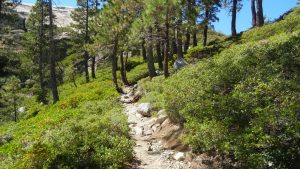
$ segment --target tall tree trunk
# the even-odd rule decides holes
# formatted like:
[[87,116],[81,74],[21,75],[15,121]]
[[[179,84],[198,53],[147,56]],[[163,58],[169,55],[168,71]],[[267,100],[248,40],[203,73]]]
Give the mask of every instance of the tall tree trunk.
[[14,121],[17,122],[17,101],[16,96],[13,96],[13,100],[14,114]]
[[53,101],[54,105],[58,100],[59,102],[59,97],[57,88],[57,84],[55,64],[56,61],[54,53],[55,49],[54,43],[54,39],[53,22],[53,17],[52,4],[52,0],[49,0],[49,17],[50,25],[49,23],[50,37],[50,48],[49,52],[50,60],[50,66],[51,86],[53,97]]
[[180,9],[178,17],[177,30],[177,59],[179,58],[183,58],[183,49],[182,34],[182,10]]
[[86,81],[86,83],[90,82],[89,74],[88,65],[89,55],[87,51],[85,51],[84,54],[84,66]]
[[2,18],[2,12],[3,4],[3,0],[0,0],[0,21]]
[[262,26],[264,25],[264,21],[263,6],[263,0],[258,0],[256,1],[257,3],[257,24],[258,26]]
[[124,55],[122,54],[124,54],[122,50],[120,54],[121,69],[121,71],[120,69],[122,81],[124,85],[129,85],[126,75],[126,69],[124,61]]
[[[193,12],[192,11],[192,4],[191,0],[187,0],[187,10],[185,11],[186,15],[186,20],[188,25],[189,25],[193,22],[191,18],[192,18],[191,16]],[[190,37],[191,39],[190,35],[191,37],[190,32],[191,34],[190,29],[189,27],[186,28],[186,32],[185,34],[186,40],[184,44],[184,53],[186,54],[190,45]]]
[[232,21],[231,26],[232,36],[236,36],[237,35],[236,28],[236,21],[237,7],[237,0],[233,0],[232,13]]
[[209,14],[209,10],[206,6],[205,15],[204,27],[203,36],[203,46],[206,46],[207,45],[207,41],[208,27]]
[[[194,47],[197,46],[197,27],[196,29],[197,23],[197,16],[196,15],[198,14],[194,13],[193,15],[194,19],[193,17],[194,22],[193,20],[193,25],[195,30],[193,32],[193,45]],[[193,5],[193,11],[196,5],[196,0],[194,0],[192,1]]]
[[92,58],[91,56],[92,61],[91,68],[91,74],[93,75],[91,75],[93,79],[96,79],[96,60],[94,55]]
[[193,46],[196,47],[197,45],[197,35],[196,30],[193,34]]
[[[89,28],[88,30],[89,24],[89,2],[90,1],[86,0],[86,11],[85,26],[85,44],[88,44],[89,42]],[[89,77],[88,62],[89,58],[89,54],[87,50],[85,49],[84,60],[85,70],[86,82],[87,84],[90,80]]]
[[146,52],[145,42],[145,39],[143,37],[142,44],[142,56],[144,61],[148,60],[147,59]]
[[[165,43],[161,43],[161,49],[162,63],[163,63],[165,56]],[[163,69],[162,68],[162,70],[163,70]]]
[[255,1],[257,0],[251,0],[251,6],[252,20],[252,27],[258,26],[256,25],[257,23],[256,8]]
[[148,66],[149,74],[150,78],[152,78],[156,76],[154,61],[153,54],[153,45],[152,32],[152,28],[149,28],[149,35],[150,39],[148,41],[147,48],[147,52]]
[[166,36],[165,39],[164,55],[164,74],[165,78],[168,78],[169,76],[168,64],[169,52],[169,46],[170,48],[169,43],[169,8],[168,4],[169,0],[166,0],[167,7],[166,14],[165,26],[166,30],[165,35]]
[[118,42],[118,35],[115,39],[113,48],[112,59],[112,72],[113,82],[115,86],[116,90],[120,92],[120,89],[118,85],[117,76],[117,58]]
[[[161,50],[161,44],[160,40],[157,40],[156,44],[156,48],[157,58],[160,71],[161,70],[163,70],[163,62]],[[157,34],[159,34],[161,30],[160,29],[158,24],[156,24],[156,28]]]
[[163,56],[162,58],[161,48],[161,44],[159,40],[156,44],[157,59],[158,61],[159,69],[162,70],[163,70],[163,58],[162,60]]
[[171,57],[175,54],[177,54],[178,50],[177,49],[177,45],[176,38],[177,40],[176,35],[176,28],[174,28],[173,30],[173,34],[172,37],[173,35],[172,40],[172,55],[169,57]]
[[189,29],[185,30],[187,31],[186,34],[186,40],[184,46],[184,53],[186,54],[189,48],[190,44],[190,30]]
[[44,82],[44,75],[43,71],[44,69],[43,64],[44,60],[43,53],[43,48],[45,44],[43,43],[44,41],[44,5],[42,0],[41,0],[40,4],[41,10],[40,22],[39,39],[39,80],[41,93],[40,94],[40,101],[45,104],[47,104],[46,96],[46,92]]

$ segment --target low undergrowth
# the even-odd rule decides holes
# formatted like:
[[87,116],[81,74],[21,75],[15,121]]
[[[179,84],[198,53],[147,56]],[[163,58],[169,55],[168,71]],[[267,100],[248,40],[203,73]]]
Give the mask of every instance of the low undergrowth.
[[97,75],[98,79],[86,84],[82,84],[75,88],[71,82],[63,85],[59,88],[61,99],[57,104],[50,106],[42,106],[38,108],[35,104],[31,106],[26,104],[28,111],[24,113],[34,113],[34,115],[29,115],[18,123],[11,123],[0,127],[1,134],[0,135],[0,168],[92,168],[124,168],[133,159],[133,152],[132,148],[133,144],[128,135],[129,129],[127,125],[126,117],[122,112],[122,107],[118,101],[118,94],[115,90],[111,80],[111,72],[100,70]]

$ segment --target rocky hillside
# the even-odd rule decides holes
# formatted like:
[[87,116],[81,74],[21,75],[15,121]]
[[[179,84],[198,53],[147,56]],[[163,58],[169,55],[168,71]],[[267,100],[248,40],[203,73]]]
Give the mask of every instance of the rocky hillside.
[[[54,7],[54,10],[53,10],[56,17],[55,21],[57,26],[60,27],[66,27],[70,25],[73,22],[71,17],[71,13],[74,9],[75,8],[67,7]],[[24,4],[20,4],[22,5],[17,6],[15,10],[16,10],[21,17],[27,19],[29,16],[32,6],[30,5]]]

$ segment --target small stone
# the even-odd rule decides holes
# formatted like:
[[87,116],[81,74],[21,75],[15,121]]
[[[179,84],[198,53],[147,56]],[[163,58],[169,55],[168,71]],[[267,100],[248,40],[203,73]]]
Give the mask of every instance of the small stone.
[[180,69],[188,64],[183,58],[179,58],[174,62],[173,67],[175,70],[179,70]]
[[179,152],[177,153],[172,157],[176,160],[179,161],[183,161],[185,158],[185,154],[183,152]]
[[155,124],[157,125],[153,125],[152,128],[152,129],[154,132],[157,131],[160,126],[160,124]]
[[20,107],[19,109],[18,107],[18,112],[21,113],[25,112],[25,107]]
[[136,135],[140,135],[140,136],[144,134],[143,129],[142,127],[135,127],[134,130]]
[[142,103],[138,106],[137,110],[139,114],[140,113],[142,115],[146,117],[150,117],[151,115],[151,104],[149,103]]

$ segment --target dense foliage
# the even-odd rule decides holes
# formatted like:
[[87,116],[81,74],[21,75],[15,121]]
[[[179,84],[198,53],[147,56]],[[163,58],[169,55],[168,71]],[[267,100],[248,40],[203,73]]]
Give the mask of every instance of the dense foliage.
[[79,168],[87,166],[101,168],[120,168],[125,166],[127,162],[132,159],[132,141],[129,140],[128,132],[128,128],[125,115],[121,113],[122,108],[117,98],[118,94],[111,85],[109,71],[103,71],[97,75],[102,78],[100,78],[90,83],[81,85],[75,88],[72,83],[66,83],[60,87],[62,100],[55,105],[51,106],[43,106],[32,104],[27,104],[27,110],[23,115],[25,119],[18,123],[14,124],[6,124],[0,128],[1,133],[0,138],[0,151],[1,167],[7,168],[40,168],[44,167],[65,168]]
[[[156,105],[166,109],[170,118],[184,125],[187,131],[184,141],[198,152],[217,152],[222,154],[233,155],[234,159],[239,161],[242,167],[253,168],[266,168],[270,167],[291,168],[299,166],[299,145],[300,141],[299,134],[299,106],[300,90],[299,86],[300,76],[299,62],[300,58],[300,34],[299,29],[295,29],[289,34],[283,33],[269,38],[269,34],[261,34],[260,41],[251,42],[251,34],[256,35],[268,29],[278,32],[285,32],[286,30],[278,25],[288,24],[298,26],[299,17],[297,8],[285,20],[245,33],[243,43],[224,50],[212,58],[201,60],[198,64],[190,66],[179,72],[167,80],[155,79],[151,82],[145,82],[141,86],[150,92],[144,99],[152,102]],[[157,98],[164,98],[161,100],[152,99],[154,94]],[[246,38],[249,38],[249,43]]]

